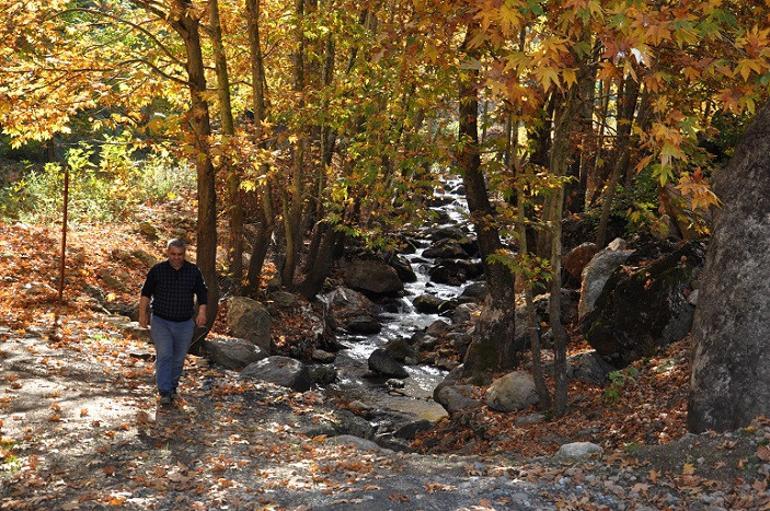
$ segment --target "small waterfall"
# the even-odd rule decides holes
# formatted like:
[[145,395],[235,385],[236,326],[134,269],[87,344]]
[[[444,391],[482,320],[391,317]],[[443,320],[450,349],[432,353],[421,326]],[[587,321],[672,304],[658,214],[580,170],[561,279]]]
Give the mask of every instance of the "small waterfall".
[[340,381],[335,385],[336,391],[375,406],[412,414],[418,417],[433,420],[445,415],[444,409],[432,400],[433,389],[446,377],[447,371],[425,365],[406,366],[409,376],[397,395],[390,394],[381,379],[367,378],[369,356],[376,349],[385,345],[393,339],[408,338],[440,319],[452,322],[438,314],[425,314],[416,311],[412,301],[415,297],[428,293],[444,300],[456,298],[470,282],[459,286],[430,282],[428,271],[435,263],[434,259],[424,257],[423,253],[432,243],[429,235],[439,229],[461,227],[467,225],[468,210],[460,178],[444,182],[444,189],[434,193],[434,204],[431,208],[443,222],[424,227],[414,234],[414,241],[418,247],[415,253],[404,255],[412,267],[417,277],[415,282],[405,284],[404,296],[400,299],[397,312],[382,312],[383,327],[380,333],[368,336],[343,335],[338,339],[348,348],[339,352],[336,363]]

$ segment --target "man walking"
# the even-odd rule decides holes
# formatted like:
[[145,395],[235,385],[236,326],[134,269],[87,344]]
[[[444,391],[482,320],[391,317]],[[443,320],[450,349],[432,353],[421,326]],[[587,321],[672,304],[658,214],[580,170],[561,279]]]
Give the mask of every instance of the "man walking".
[[[186,244],[182,239],[171,239],[167,245],[167,260],[153,266],[148,273],[141,291],[139,310],[139,325],[145,328],[148,326],[148,310],[151,302],[152,314],[150,325],[150,334],[156,349],[156,380],[161,405],[168,406],[173,404],[186,355],[192,341],[193,332],[196,325],[202,327],[206,325],[207,289],[201,272],[197,266],[185,260]],[[198,313],[194,320],[194,294],[197,299]]]

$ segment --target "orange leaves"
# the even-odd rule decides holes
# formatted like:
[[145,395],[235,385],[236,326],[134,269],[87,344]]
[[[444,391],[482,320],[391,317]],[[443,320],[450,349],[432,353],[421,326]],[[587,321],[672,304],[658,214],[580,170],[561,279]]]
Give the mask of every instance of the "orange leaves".
[[740,75],[744,81],[748,81],[752,74],[755,73],[758,75],[762,74],[765,70],[770,69],[770,64],[765,60],[757,58],[752,59],[748,58],[744,58],[738,62],[733,73]]
[[720,204],[719,200],[703,177],[699,169],[692,174],[686,174],[682,175],[679,182],[676,187],[682,194],[685,198],[689,199],[691,209],[695,210],[700,209],[707,209],[712,206],[716,206]]

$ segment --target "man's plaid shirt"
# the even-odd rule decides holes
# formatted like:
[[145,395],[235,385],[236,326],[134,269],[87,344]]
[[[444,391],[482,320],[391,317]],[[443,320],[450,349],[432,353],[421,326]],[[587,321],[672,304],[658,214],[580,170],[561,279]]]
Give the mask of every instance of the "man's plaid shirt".
[[151,305],[153,314],[161,318],[172,321],[186,321],[192,318],[194,314],[194,306],[193,295],[197,296],[197,301],[199,305],[207,304],[207,289],[201,271],[195,264],[185,261],[179,270],[174,269],[168,260],[153,266],[149,271],[141,291],[141,295],[152,299]]

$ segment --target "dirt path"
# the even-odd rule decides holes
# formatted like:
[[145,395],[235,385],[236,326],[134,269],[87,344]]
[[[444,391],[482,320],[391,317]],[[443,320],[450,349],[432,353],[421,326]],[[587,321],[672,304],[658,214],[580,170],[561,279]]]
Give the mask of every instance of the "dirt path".
[[116,339],[119,334],[105,325],[105,329],[84,334],[79,342],[53,345],[42,331],[13,332],[0,329],[3,389],[0,401],[3,463],[0,478],[0,509],[164,509],[359,509],[367,511],[413,509],[437,510],[460,509],[718,509],[725,508],[770,509],[767,479],[770,468],[770,428],[761,424],[739,435],[691,437],[663,452],[642,449],[635,453],[606,453],[603,457],[576,463],[541,457],[521,463],[505,457],[429,456],[389,451],[357,437],[334,436],[334,409],[319,390],[296,394],[269,384],[240,382],[235,373],[212,368],[202,359],[192,358],[182,382],[183,405],[171,410],[157,409],[152,384],[152,363],[147,345]]

